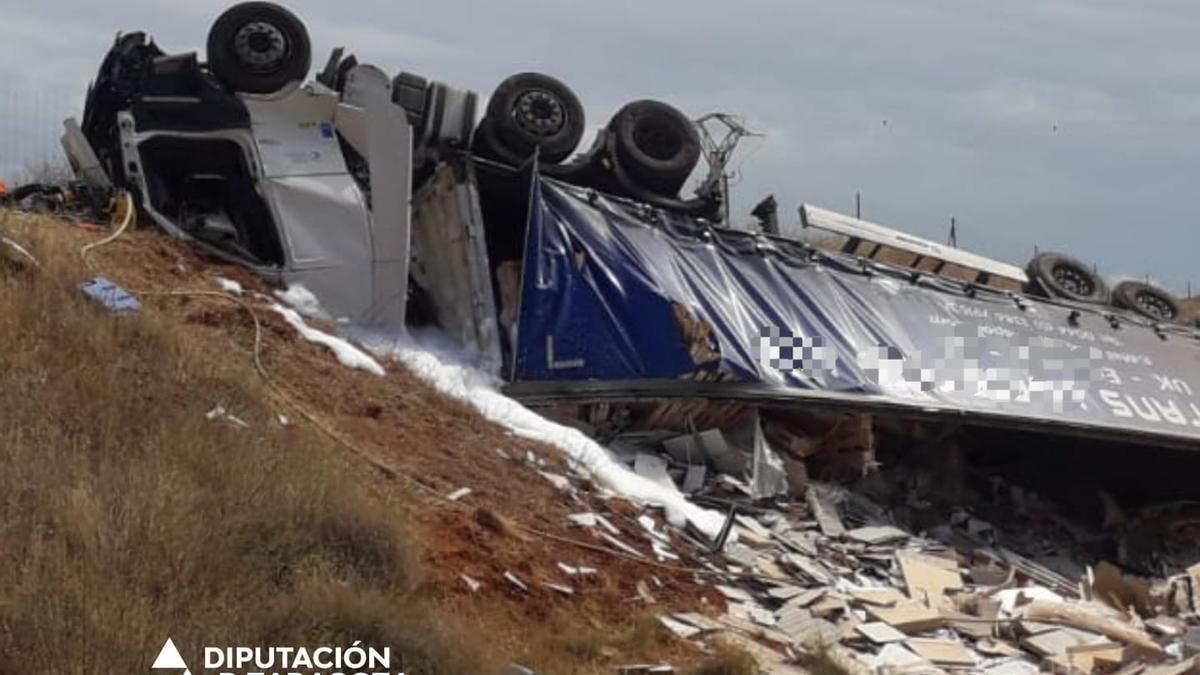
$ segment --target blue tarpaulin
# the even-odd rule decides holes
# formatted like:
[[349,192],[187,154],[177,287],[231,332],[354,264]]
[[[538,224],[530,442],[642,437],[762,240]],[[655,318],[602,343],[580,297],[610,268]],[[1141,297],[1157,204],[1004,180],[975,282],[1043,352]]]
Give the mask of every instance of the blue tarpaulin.
[[608,198],[539,177],[534,184],[528,222],[518,334],[512,373],[514,382],[631,382],[724,379],[795,393],[822,392],[922,408],[946,408],[1088,427],[1122,429],[1200,441],[1200,340],[1183,329],[1159,330],[1131,318],[972,287],[844,256],[818,252],[797,242],[726,229]]
[[105,277],[96,277],[80,284],[80,288],[90,298],[116,313],[130,313],[140,311],[140,302],[124,289]]

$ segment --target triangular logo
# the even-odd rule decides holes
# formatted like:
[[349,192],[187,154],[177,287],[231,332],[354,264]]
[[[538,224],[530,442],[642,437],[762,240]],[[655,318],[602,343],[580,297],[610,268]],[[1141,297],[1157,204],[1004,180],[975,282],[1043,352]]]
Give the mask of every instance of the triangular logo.
[[168,638],[158,655],[153,664],[151,669],[182,669],[187,671],[188,669],[180,653],[170,638]]

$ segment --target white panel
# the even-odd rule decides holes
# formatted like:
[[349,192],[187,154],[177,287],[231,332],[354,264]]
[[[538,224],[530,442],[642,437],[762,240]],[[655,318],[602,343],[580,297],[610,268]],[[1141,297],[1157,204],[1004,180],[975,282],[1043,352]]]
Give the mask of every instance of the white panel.
[[493,295],[492,280],[473,170],[468,167],[465,181],[460,183],[453,167],[443,164],[415,196],[412,218],[413,257],[412,276],[430,295],[436,309],[441,327],[464,347],[478,355],[480,368],[498,374],[501,363],[497,314]]
[[333,264],[360,264],[368,260],[371,254],[367,216],[362,193],[349,175],[332,176],[273,178],[263,182],[288,245],[295,268],[307,268]]
[[370,231],[363,195],[350,176],[345,174],[328,176],[297,176],[264,180],[263,186],[281,229],[281,235],[289,254],[289,265],[284,277],[288,283],[302,282],[320,298],[326,310],[334,316],[362,320],[368,316],[374,300]]
[[1019,281],[1023,284],[1029,280],[1021,268],[976,254],[940,244],[881,225],[810,205],[804,204],[800,208],[803,227],[812,227],[884,245],[916,254]]
[[390,95],[370,101],[367,107],[369,151],[368,159],[372,186],[372,206],[371,221],[374,264],[384,266],[376,271],[376,292],[388,307],[378,307],[382,315],[403,326],[404,322],[410,254],[410,211],[412,172],[412,133],[404,110],[391,102]]
[[335,129],[334,118],[338,100],[336,94],[315,91],[302,86],[283,98],[275,100],[264,100],[248,97],[243,99],[250,113],[252,128],[265,176],[270,177],[299,176],[329,174],[344,174],[347,170]]

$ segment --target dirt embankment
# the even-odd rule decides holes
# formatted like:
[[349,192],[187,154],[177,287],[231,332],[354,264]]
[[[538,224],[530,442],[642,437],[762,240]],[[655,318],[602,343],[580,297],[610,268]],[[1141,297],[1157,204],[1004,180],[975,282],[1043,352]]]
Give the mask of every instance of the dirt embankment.
[[[82,279],[101,274],[132,290],[168,293],[217,290],[217,274],[264,293],[271,291],[242,270],[201,260],[190,250],[152,231],[136,230],[80,261],[79,248],[98,236],[47,218],[0,212],[0,231],[30,245],[42,268],[2,263],[4,356],[0,380],[5,495],[0,597],[20,596],[22,605],[0,605],[0,672],[66,672],[52,654],[80,655],[76,637],[87,633],[93,672],[144,670],[167,633],[182,644],[283,642],[288,635],[334,639],[367,635],[414,654],[408,672],[477,672],[515,661],[548,673],[610,672],[613,664],[652,660],[688,664],[703,657],[646,618],[670,609],[718,611],[723,601],[687,574],[653,568],[524,530],[587,542],[589,535],[569,525],[566,515],[590,510],[596,494],[565,495],[536,471],[565,472],[556,451],[514,438],[458,401],[443,396],[393,362],[383,378],[342,367],[326,349],[304,341],[281,318],[253,299],[242,305],[214,296],[142,295],[143,312],[115,318],[75,291]],[[252,307],[263,328],[260,360],[277,387],[268,386],[254,366],[255,322],[245,307]],[[558,563],[596,567],[601,574],[586,583],[566,576]],[[654,606],[639,596],[638,584],[655,578]],[[441,498],[461,488],[472,491],[456,504]],[[547,582],[575,587],[570,597],[543,585]],[[527,582],[527,592],[504,579],[507,571]],[[633,538],[636,524],[618,520],[616,524]],[[520,527],[497,527],[491,515]],[[107,592],[77,592],[82,583]],[[473,592],[462,575],[483,584]]]

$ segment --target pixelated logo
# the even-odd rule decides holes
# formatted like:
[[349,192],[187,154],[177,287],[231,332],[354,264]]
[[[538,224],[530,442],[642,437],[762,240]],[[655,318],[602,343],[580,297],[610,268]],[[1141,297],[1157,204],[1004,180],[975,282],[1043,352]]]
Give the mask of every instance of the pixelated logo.
[[[912,374],[905,371],[907,361],[904,354],[898,347],[886,345],[875,345],[862,350],[856,355],[856,362],[859,368],[869,381],[886,387],[912,383],[909,376]],[[923,385],[921,390],[928,391]]]
[[[1088,389],[1098,378],[1097,353],[1054,338],[1034,337],[1024,342],[1014,342],[1010,336],[983,335],[967,326],[955,326],[953,334],[930,341],[928,352],[906,351],[898,346],[882,344],[866,346],[855,354],[855,363],[866,381],[879,386],[887,394],[909,398],[926,398],[938,394],[956,394],[998,403],[1029,403],[1048,406],[1058,413],[1070,406],[1085,407]],[[822,336],[798,335],[785,328],[770,326],[760,329],[757,346],[759,363],[764,372],[778,372],[818,378],[834,371],[838,358],[835,348]]]
[[1085,405],[1087,391],[1096,378],[1095,355],[1088,350],[1076,348],[1060,340],[1036,337],[1023,344],[1014,344],[1005,339],[960,333],[941,339],[940,350],[929,353],[914,352],[909,355],[895,345],[877,345],[865,348],[857,354],[857,363],[867,380],[891,392],[960,393],[996,402],[1009,402],[1047,404],[1056,412],[1062,412],[1068,404],[1079,406]]
[[774,326],[760,328],[758,344],[758,355],[761,367],[787,373],[799,373],[807,375],[819,375],[832,372],[836,366],[837,356],[835,348],[821,336],[796,336],[789,330]]

